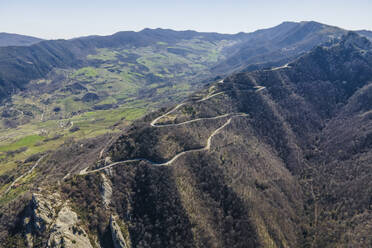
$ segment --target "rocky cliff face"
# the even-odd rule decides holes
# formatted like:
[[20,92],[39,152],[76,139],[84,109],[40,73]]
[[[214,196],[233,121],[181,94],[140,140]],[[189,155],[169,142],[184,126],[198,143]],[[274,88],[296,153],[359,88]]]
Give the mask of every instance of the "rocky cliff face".
[[104,175],[106,174],[101,174],[102,179],[101,192],[102,201],[103,201],[105,208],[109,209],[110,203],[111,203],[112,193],[112,187],[110,182],[106,176]]
[[112,235],[112,237],[114,248],[129,248],[130,246],[126,244],[130,242],[126,241],[124,237],[120,227],[118,224],[115,216],[111,215],[110,220],[110,228]]
[[48,244],[47,247],[54,247],[58,248],[67,247],[83,247],[92,248],[92,246],[86,232],[80,226],[79,228],[79,223],[77,214],[70,209],[66,204],[59,212],[58,215],[50,229],[50,236],[48,240]]
[[[91,244],[86,232],[84,230],[80,225],[77,214],[68,206],[68,202],[63,202],[60,195],[56,193],[50,195],[44,191],[44,194],[40,194],[34,193],[26,215],[24,219],[24,223],[28,245],[28,247],[32,247],[42,245],[48,247],[93,247]],[[47,237],[47,242],[40,240],[40,237]]]

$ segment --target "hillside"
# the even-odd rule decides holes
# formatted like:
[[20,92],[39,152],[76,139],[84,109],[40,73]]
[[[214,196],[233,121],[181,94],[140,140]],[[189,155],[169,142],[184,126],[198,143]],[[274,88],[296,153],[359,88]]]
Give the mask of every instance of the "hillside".
[[[207,83],[239,68],[244,68],[248,71],[262,67],[269,68],[289,59],[285,54],[272,52],[284,48],[289,49],[296,48],[292,55],[298,56],[320,42],[328,41],[341,35],[344,31],[321,24],[303,22],[305,23],[284,23],[276,27],[247,34],[226,35],[214,33],[200,33],[192,31],[176,31],[164,29],[146,29],[139,32],[120,32],[110,36],[92,36],[68,40],[43,41],[29,47],[8,47],[0,48],[0,92],[3,96],[3,102],[0,106],[0,163],[0,175],[6,177],[17,176],[24,167],[19,161],[26,161],[29,157],[55,149],[71,139],[80,140],[86,138],[93,138],[106,133],[112,135],[120,132],[134,120],[160,108],[183,100],[191,93],[202,88]],[[255,55],[241,61],[240,52],[244,53],[243,48],[249,46]],[[293,42],[282,42],[276,46],[279,36],[282,41],[289,33]],[[239,66],[226,64],[227,61],[236,61]],[[306,28],[311,24],[322,28]],[[263,43],[266,48],[261,50]],[[220,71],[222,63],[224,69]]]
[[[45,78],[54,69],[68,68],[79,69],[86,66],[98,66],[89,59],[89,55],[102,54],[102,50],[108,53],[106,59],[111,55],[119,53],[123,62],[133,61],[133,57],[127,59],[121,50],[149,47],[153,48],[154,44],[168,46],[170,53],[185,56],[192,50],[204,48],[210,43],[219,44],[220,52],[223,56],[207,67],[215,74],[226,74],[249,67],[252,70],[277,65],[291,60],[318,45],[328,42],[334,42],[347,32],[339,28],[311,21],[309,22],[285,22],[275,27],[256,31],[251,33],[241,33],[234,35],[226,35],[215,33],[200,33],[193,31],[176,31],[164,29],[146,29],[139,32],[121,32],[108,36],[91,36],[67,40],[53,40],[40,42],[40,39],[25,36],[1,33],[0,42],[12,39],[26,40],[24,45],[14,43],[10,45],[22,47],[6,47],[0,48],[0,99],[4,98],[25,87],[32,80]],[[362,30],[357,32],[362,36],[371,37],[371,31]],[[197,47],[190,47],[186,43],[200,40],[207,44],[193,44]],[[187,47],[172,49],[173,44],[183,44]],[[228,42],[220,47],[222,41]]]
[[369,39],[371,40],[372,38],[372,31],[368,30],[361,30],[356,32],[359,33],[357,34],[364,36]]
[[[1,197],[0,235],[4,245],[22,247],[27,242],[37,247],[78,244],[82,247],[157,247],[369,247],[372,241],[369,228],[372,219],[370,189],[371,141],[372,43],[354,33],[347,33],[340,41],[317,47],[290,63],[275,68],[232,74],[224,79],[213,82],[178,105],[149,114],[125,128],[121,134],[113,137],[103,136],[86,140],[67,142],[53,152],[41,154],[26,162],[32,169],[16,182],[21,186],[8,188],[15,175],[2,177],[4,188],[11,189]],[[16,194],[28,187],[34,193],[32,197],[26,194]]]
[[[2,64],[14,72],[6,75],[13,78],[18,85],[23,81],[18,81],[21,76],[42,77],[28,82],[19,89],[11,89],[12,93],[0,107],[0,163],[0,175],[17,175],[16,168],[20,167],[17,161],[23,161],[33,155],[55,149],[70,139],[92,138],[107,133],[116,133],[135,119],[162,106],[182,100],[187,95],[202,85],[203,80],[216,76],[209,71],[210,67],[224,58],[223,48],[235,42],[224,35],[212,34],[203,34],[189,31],[181,32],[160,30],[144,30],[138,33],[132,32],[122,32],[109,37],[89,37],[68,41],[46,41],[30,47],[14,47],[12,53],[18,54],[19,58],[10,57],[11,62]],[[76,64],[76,66],[62,67],[68,63]],[[88,53],[83,56],[75,57],[80,53]],[[76,49],[69,54],[69,49]],[[89,46],[94,48],[88,52]],[[81,45],[73,46],[69,43]],[[20,49],[23,53],[18,53]]]
[[[54,69],[80,69],[84,67],[91,66],[96,67],[105,62],[109,62],[116,54],[120,55],[119,59],[123,62],[132,63],[139,57],[133,56],[128,57],[128,53],[132,53],[134,49],[150,47],[152,49],[161,46],[165,48],[169,48],[171,54],[186,54],[190,52],[200,56],[198,49],[205,49],[202,43],[215,42],[216,45],[224,40],[228,41],[233,39],[233,36],[226,35],[199,33],[191,31],[178,32],[170,30],[163,30],[159,29],[153,30],[146,29],[140,32],[120,32],[110,36],[92,36],[68,40],[58,40],[44,41],[28,47],[6,47],[0,48],[0,97],[3,98],[10,95],[15,91],[19,89],[24,89],[27,84],[32,80],[45,78]],[[200,39],[200,44],[195,44],[195,47],[182,47],[187,50],[172,50],[172,46],[184,42],[198,42]],[[98,61],[93,61],[88,56],[97,54],[102,57],[97,57]]]
[[3,32],[1,33],[0,34],[0,47],[13,46],[29,46],[37,43],[41,41],[42,41],[42,39],[34,37],[16,34],[5,33]]
[[256,31],[247,35],[245,42],[238,45],[234,50],[230,50],[231,55],[214,69],[217,71],[237,71],[248,68],[249,70],[260,69],[267,67],[271,67],[286,63],[307,52],[315,46],[330,42],[334,42],[347,32],[337,27],[327,25],[311,21],[304,22],[285,22],[275,27]]
[[181,100],[188,94],[202,87],[207,81],[219,76],[243,69],[249,71],[261,68],[268,68],[283,64],[306,52],[315,46],[328,42],[335,42],[345,31],[341,29],[314,22],[302,22],[298,23],[286,22],[275,27],[247,34],[225,35],[214,33],[199,33],[192,31],[176,31],[160,29],[146,29],[140,32],[120,32],[110,36],[92,36],[69,40],[44,41],[29,47],[10,47],[0,48],[0,98],[4,99],[2,106],[2,128],[14,128],[24,124],[55,119],[62,119],[66,122],[71,122],[72,117],[87,112],[99,110],[112,110],[118,107],[131,107],[151,103],[152,109]]
[[[286,22],[275,27],[257,31],[252,33],[241,33],[234,35],[225,35],[214,33],[199,33],[192,31],[178,31],[159,29],[146,29],[139,32],[120,32],[110,36],[91,36],[68,40],[58,40],[44,41],[29,47],[10,47],[0,48],[0,99],[9,96],[19,89],[23,89],[31,80],[44,78],[55,68],[70,68],[79,69],[86,66],[97,66],[90,60],[88,55],[100,54],[104,50],[109,53],[106,58],[114,53],[119,53],[123,62],[132,62],[134,57],[126,58],[126,54],[122,54],[122,50],[130,50],[136,48],[143,48],[161,44],[170,48],[169,53],[185,56],[192,50],[203,48],[208,44],[193,44],[197,47],[188,47],[187,42],[198,41],[219,45],[224,41],[228,42],[220,48],[220,53],[226,57],[220,59],[209,65],[208,70],[212,70],[214,74],[226,74],[233,71],[245,68],[250,65],[261,66],[273,65],[292,59],[317,45],[337,39],[346,32],[342,29],[314,22]],[[186,47],[173,49],[172,45],[185,43]]]
[[[171,130],[154,130],[147,127],[144,123],[132,128],[130,134],[123,135],[112,147],[108,154],[115,162],[133,158],[145,158],[155,163],[144,161],[133,168],[133,164],[119,163],[113,166],[115,183],[117,174],[124,176],[147,165],[156,171],[156,163],[168,161],[180,151],[196,149],[205,145],[206,136],[221,127],[220,134],[213,137],[213,144],[207,152],[194,152],[183,155],[167,167],[171,171],[166,180],[172,182],[192,227],[195,246],[224,247],[228,246],[243,247],[269,246],[273,244],[277,247],[332,247],[336,246],[369,247],[371,240],[365,227],[370,225],[371,215],[368,185],[370,180],[366,173],[370,164],[370,140],[371,122],[367,115],[370,111],[370,85],[372,77],[371,43],[350,32],[341,42],[330,47],[319,47],[298,60],[281,68],[234,75],[211,87],[213,98],[200,102],[195,101],[169,114],[167,123],[180,123]],[[120,198],[119,202],[125,199],[133,204],[153,196],[153,205],[157,205],[156,199],[164,197],[156,185],[141,190],[141,194]],[[155,221],[165,221],[154,216],[151,209],[147,209],[135,224],[134,230],[143,220],[143,216],[152,216]],[[211,224],[207,233],[205,226],[209,219],[207,212],[219,217],[217,223]],[[185,120],[215,117],[222,117],[213,121],[207,119],[181,125]],[[156,229],[150,229],[151,236],[158,234]],[[168,211],[177,206],[164,206]],[[151,248],[154,241],[150,239],[148,244]],[[247,226],[240,227],[243,219]],[[247,237],[251,237],[251,243],[247,243]],[[240,210],[230,209],[232,205]],[[134,241],[138,234],[134,231]],[[168,236],[168,243],[173,238]]]

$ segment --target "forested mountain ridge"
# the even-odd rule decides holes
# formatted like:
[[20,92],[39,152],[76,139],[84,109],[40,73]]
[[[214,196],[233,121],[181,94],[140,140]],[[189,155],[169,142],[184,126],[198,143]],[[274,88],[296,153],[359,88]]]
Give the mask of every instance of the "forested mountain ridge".
[[[370,197],[367,172],[370,167],[371,123],[369,116],[371,97],[370,91],[372,76],[372,48],[370,42],[354,33],[348,33],[340,42],[329,47],[318,47],[299,59],[280,68],[234,75],[213,86],[210,93],[214,97],[202,102],[197,101],[172,113],[165,118],[166,123],[181,123],[185,120],[221,116],[229,112],[231,121],[220,134],[213,137],[212,149],[208,153],[197,152],[185,155],[172,163],[172,173],[182,178],[171,177],[185,204],[195,200],[195,196],[189,192],[200,192],[199,204],[185,207],[193,227],[205,221],[191,217],[198,216],[198,206],[211,204],[204,201],[206,196],[216,197],[217,181],[235,193],[220,192],[217,200],[224,215],[221,219],[221,225],[231,218],[235,220],[230,223],[240,223],[242,217],[250,224],[249,233],[243,235],[241,227],[230,226],[228,230],[215,230],[215,237],[229,233],[221,242],[219,246],[255,247],[259,244],[265,248],[273,243],[279,247],[331,247],[336,246],[369,247],[371,241],[364,227],[370,225]],[[180,138],[186,136],[180,127],[174,127],[174,131],[168,129],[165,133],[147,128],[144,123],[118,140],[109,153],[114,161],[144,157],[157,162],[167,161],[178,152],[203,146],[201,133],[205,134],[204,127],[211,125],[209,133],[223,124],[223,119],[218,120],[220,124],[212,124],[206,119],[204,125],[199,122],[187,124],[194,127],[185,127],[188,139]],[[241,201],[251,217],[233,216],[228,209],[233,199]],[[200,179],[199,184],[183,183],[185,171]],[[200,238],[197,242],[206,242],[212,238],[199,227],[196,232]],[[131,170],[124,164],[119,164],[115,170]],[[130,199],[135,201],[147,196],[142,194]],[[218,247],[218,240],[214,240],[209,246]],[[185,184],[191,184],[194,189],[185,189]],[[245,113],[249,117],[241,117],[236,113]],[[136,137],[150,145],[140,142],[136,143]],[[168,146],[164,154],[163,143]],[[253,238],[249,244],[247,237]],[[232,238],[240,237],[241,241]]]
[[328,42],[332,42],[338,39],[347,32],[346,30],[312,21],[306,21],[302,22],[284,22],[277,26],[270,29],[265,29],[256,31],[247,35],[246,42],[239,44],[238,49],[231,51],[232,55],[224,62],[217,66],[215,70],[227,70],[231,71],[232,67],[235,71],[244,69],[250,65],[255,65],[249,70],[256,69],[261,69],[268,66],[273,66],[285,63],[308,51],[314,47]]
[[371,40],[372,38],[372,31],[368,30],[361,30],[357,31],[358,34],[366,37]]
[[[371,143],[371,123],[372,44],[355,33],[347,33],[337,42],[317,47],[290,63],[277,67],[249,72],[236,73],[210,84],[178,105],[149,114],[130,125],[119,135],[111,139],[105,136],[90,140],[66,143],[56,151],[39,157],[37,172],[30,180],[34,183],[32,202],[27,194],[3,206],[1,219],[1,236],[7,244],[22,244],[26,236],[28,244],[38,247],[77,243],[86,247],[110,247],[120,243],[124,247],[367,247],[372,243],[368,227],[372,224],[370,187]],[[65,216],[80,216],[70,223],[61,224]]]
[[346,30],[314,22],[285,22],[275,27],[261,30],[251,33],[241,33],[234,35],[226,35],[214,33],[198,33],[194,31],[178,31],[159,29],[146,29],[139,32],[119,32],[110,36],[91,36],[67,40],[56,40],[44,41],[28,47],[8,47],[0,48],[0,97],[3,98],[12,94],[14,90],[23,89],[30,80],[44,78],[53,68],[80,68],[91,63],[84,58],[88,55],[96,53],[96,49],[126,47],[143,47],[150,46],[159,42],[164,42],[170,45],[183,40],[198,38],[210,42],[217,42],[223,40],[233,41],[233,45],[226,47],[222,53],[226,56],[226,60],[217,61],[213,69],[214,73],[226,74],[255,64],[273,65],[290,60],[316,46],[340,37]]
[[[154,30],[146,29],[140,32],[120,32],[110,36],[92,36],[68,40],[56,40],[44,41],[28,47],[6,47],[0,48],[0,55],[1,61],[0,66],[1,98],[6,97],[15,90],[24,88],[27,83],[34,79],[39,79],[47,76],[50,71],[55,68],[80,68],[88,64],[85,58],[87,55],[96,53],[96,49],[104,48],[127,47],[142,47],[147,46],[161,42],[172,44],[183,39],[191,39],[199,35],[195,32],[191,31],[179,32],[158,29]],[[224,35],[212,34],[205,34],[207,41],[211,36],[214,41],[221,40]]]
[[92,36],[66,40],[43,41],[31,46],[23,47],[0,47],[0,96],[3,100],[0,106],[0,158],[2,165],[0,174],[4,176],[19,175],[15,168],[23,168],[16,161],[25,161],[30,156],[56,148],[69,139],[93,138],[104,133],[116,133],[133,120],[159,108],[182,101],[191,93],[202,88],[207,83],[237,70],[251,71],[260,68],[269,68],[282,65],[306,52],[314,46],[324,42],[329,43],[335,42],[347,31],[315,22],[302,22],[300,23],[284,23],[279,26],[250,33],[242,33],[231,35],[212,33],[200,33],[192,31],[176,31],[164,29],[146,29],[139,32],[120,32],[110,36]]
[[16,34],[13,34],[2,32],[0,34],[0,47],[11,46],[28,46],[39,42],[43,40],[42,39],[34,37]]
[[7,99],[0,107],[4,120],[0,124],[0,128],[12,128],[29,123],[36,123],[53,119],[60,119],[71,123],[71,118],[90,111],[105,110],[112,110],[118,107],[149,106],[153,109],[182,99],[188,94],[203,86],[207,81],[219,76],[243,69],[249,71],[261,68],[268,68],[286,63],[317,45],[327,42],[336,42],[346,30],[314,22],[285,22],[275,27],[250,33],[241,33],[234,35],[228,35],[213,33],[200,33],[192,31],[177,31],[161,29],[146,29],[139,32],[120,32],[110,36],[91,36],[67,40],[58,40],[44,41],[28,47],[0,47],[0,99]]

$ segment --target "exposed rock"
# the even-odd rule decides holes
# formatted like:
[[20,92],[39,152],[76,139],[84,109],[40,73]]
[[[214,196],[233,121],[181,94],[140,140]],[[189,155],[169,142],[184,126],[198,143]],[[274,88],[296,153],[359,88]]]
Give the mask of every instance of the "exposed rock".
[[104,205],[108,210],[111,201],[112,193],[112,188],[109,179],[102,173],[101,175],[103,182],[101,186],[101,194],[103,201]]
[[32,213],[31,214],[31,220],[28,224],[32,224],[35,231],[42,232],[46,230],[48,226],[52,223],[56,215],[55,209],[61,205],[61,201],[60,196],[56,193],[51,195],[45,194],[45,195],[34,193],[32,197],[31,208]]
[[51,224],[56,217],[56,213],[55,209],[61,206],[62,204],[60,197],[60,195],[56,193],[52,194],[48,194],[42,195],[43,194],[34,193],[25,217],[23,221],[23,224],[25,228],[26,233],[25,234],[28,246],[29,247],[33,247],[33,235],[41,235],[47,230],[48,230]]
[[47,247],[88,247],[86,248],[92,247],[87,234],[79,225],[77,214],[71,210],[67,203],[63,204],[61,197],[58,193],[51,194],[47,193],[42,194],[38,193],[34,193],[27,212],[23,222],[26,230],[25,236],[27,241],[28,247],[33,247],[35,238],[45,237],[41,239],[47,240]]
[[78,219],[77,214],[70,209],[66,204],[60,211],[57,218],[50,231],[50,236],[48,242],[48,247],[62,247],[66,248],[73,247],[81,247],[88,248],[93,247],[90,242],[87,233],[83,229],[78,226]]
[[108,164],[112,163],[112,158],[108,156],[109,157],[105,157],[105,161],[104,159],[105,165],[110,165]]
[[129,248],[129,247],[126,242],[122,233],[120,227],[116,221],[116,218],[112,215],[111,214],[110,221],[110,227],[112,235],[112,239],[114,246],[114,248]]

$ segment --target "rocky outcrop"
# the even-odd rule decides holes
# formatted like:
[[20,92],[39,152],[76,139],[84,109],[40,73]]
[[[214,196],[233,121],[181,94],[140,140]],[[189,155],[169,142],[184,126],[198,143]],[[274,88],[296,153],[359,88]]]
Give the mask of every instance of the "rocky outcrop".
[[32,195],[32,199],[26,212],[26,215],[23,221],[23,224],[25,228],[25,234],[28,246],[29,247],[33,247],[34,236],[39,236],[44,235],[46,230],[48,230],[50,226],[54,220],[56,216],[56,209],[60,207],[62,204],[60,197],[60,195],[56,193],[52,194],[41,194],[35,193]]
[[112,235],[112,239],[114,246],[114,248],[128,248],[130,247],[127,243],[124,237],[120,227],[116,220],[116,217],[112,215],[111,214],[110,221],[110,227]]
[[32,197],[32,203],[31,201],[32,208],[32,212],[33,226],[36,231],[42,232],[46,230],[47,228],[52,222],[56,215],[56,213],[55,209],[59,207],[62,203],[59,194],[55,193],[50,195],[46,194],[45,196],[41,194],[38,194],[34,193]]
[[57,218],[51,228],[47,247],[65,248],[74,247],[81,247],[88,248],[93,247],[91,244],[87,234],[79,225],[78,217],[76,213],[71,210],[66,204],[60,211]]
[[57,193],[52,194],[46,193],[42,194],[38,193],[34,193],[24,219],[24,226],[26,231],[25,235],[27,241],[28,247],[34,247],[34,240],[44,240],[44,245],[51,248],[54,247],[58,248],[63,247],[67,248],[70,247],[92,247],[90,241],[86,232],[79,226],[79,222],[77,214],[68,206],[68,202],[63,202],[60,195]]
[[101,175],[103,182],[101,186],[101,195],[105,208],[108,209],[111,201],[112,193],[112,188],[109,179],[102,173]]

